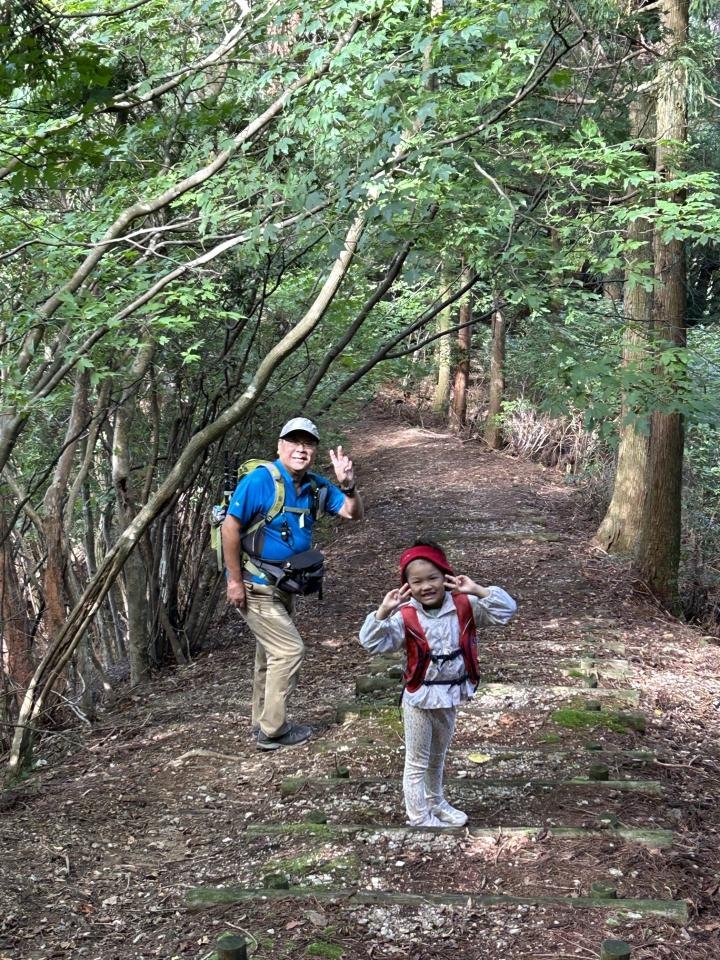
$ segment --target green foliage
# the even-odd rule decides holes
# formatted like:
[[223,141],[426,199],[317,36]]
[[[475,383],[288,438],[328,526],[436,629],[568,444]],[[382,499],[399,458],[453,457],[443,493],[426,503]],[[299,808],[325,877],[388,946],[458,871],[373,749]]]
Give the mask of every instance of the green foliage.
[[[76,372],[90,371],[89,418],[105,389],[110,393],[88,481],[92,506],[109,503],[111,426],[119,403],[131,404],[130,440],[135,476],[146,468],[149,423],[158,455],[150,466],[152,487],[171,466],[185,442],[247,387],[258,365],[307,310],[327,276],[353,218],[363,208],[367,225],[357,254],[340,291],[314,332],[276,374],[252,419],[227,440],[232,448],[270,445],[275,421],[303,406],[308,379],[364,308],[403,242],[414,243],[401,273],[326,373],[308,407],[319,412],[386,342],[425,315],[465,268],[478,271],[474,309],[479,316],[500,296],[510,322],[507,384],[545,415],[582,418],[585,430],[613,442],[623,396],[628,416],[641,425],[653,410],[682,412],[690,426],[690,469],[698,490],[716,491],[712,450],[717,401],[711,366],[698,360],[697,337],[685,348],[657,341],[632,363],[621,365],[623,308],[602,293],[626,269],[628,286],[656,287],[646,263],[627,261],[638,249],[626,230],[644,217],[664,240],[684,240],[690,252],[694,321],[703,322],[703,345],[717,315],[720,147],[714,117],[701,97],[715,84],[713,32],[702,24],[684,55],[696,91],[690,146],[679,152],[682,171],[663,181],[648,166],[654,135],[631,139],[626,111],[639,85],[652,83],[656,66],[628,53],[628,36],[658,37],[656,13],[586,0],[572,14],[552,0],[446,4],[441,16],[430,17],[427,0],[338,0],[320,7],[286,0],[247,14],[221,0],[153,0],[123,15],[71,18],[116,7],[82,0],[10,1],[0,16],[0,38],[7,48],[0,70],[0,238],[0,317],[4,412],[28,416],[14,443],[14,469],[39,503],[64,440]],[[435,344],[415,353],[375,365],[327,417],[328,434],[387,380],[410,389],[434,371]],[[433,318],[398,343],[397,353],[421,342],[435,327]],[[264,127],[255,122],[285,90],[283,106]],[[290,94],[288,88],[327,64],[330,68]],[[146,347],[153,355],[139,376],[136,363]],[[344,46],[338,41],[357,18],[357,31]],[[75,536],[83,533],[79,504],[75,504]],[[484,349],[485,329],[475,334],[476,349]],[[124,227],[104,240],[119,217]]]

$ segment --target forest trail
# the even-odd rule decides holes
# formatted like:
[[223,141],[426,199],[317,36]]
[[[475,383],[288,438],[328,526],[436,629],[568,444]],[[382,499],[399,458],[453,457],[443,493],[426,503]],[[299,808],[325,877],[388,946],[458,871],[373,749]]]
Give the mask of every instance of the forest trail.
[[[308,654],[292,713],[317,727],[313,741],[299,748],[259,754],[250,735],[248,711],[254,647],[232,609],[221,614],[215,643],[190,666],[167,672],[145,688],[119,694],[91,730],[69,728],[44,740],[35,772],[4,803],[0,828],[0,960],[178,958],[210,958],[220,932],[246,933],[257,958],[343,957],[484,960],[595,958],[607,938],[630,942],[633,960],[720,957],[718,905],[720,734],[720,650],[688,627],[665,618],[631,590],[624,566],[595,552],[589,543],[593,528],[576,488],[558,473],[492,453],[478,443],[415,427],[376,412],[349,439],[368,513],[361,524],[327,524],[320,535],[330,561],[323,603],[305,598],[299,619]],[[439,832],[405,830],[400,780],[403,756],[395,663],[371,660],[357,643],[358,626],[395,582],[398,554],[420,534],[440,540],[456,570],[504,587],[519,600],[519,615],[508,627],[486,630],[479,640],[483,689],[461,716],[446,770],[449,798],[468,811],[471,829]]]

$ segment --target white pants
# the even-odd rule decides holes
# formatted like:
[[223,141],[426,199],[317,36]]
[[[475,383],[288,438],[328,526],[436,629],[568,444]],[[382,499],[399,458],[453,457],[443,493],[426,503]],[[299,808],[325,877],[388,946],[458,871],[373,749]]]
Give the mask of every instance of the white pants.
[[445,759],[455,726],[457,707],[434,709],[422,709],[403,703],[405,739],[405,759],[403,787],[406,810],[409,824],[418,825],[427,817],[432,807],[443,801],[443,775]]

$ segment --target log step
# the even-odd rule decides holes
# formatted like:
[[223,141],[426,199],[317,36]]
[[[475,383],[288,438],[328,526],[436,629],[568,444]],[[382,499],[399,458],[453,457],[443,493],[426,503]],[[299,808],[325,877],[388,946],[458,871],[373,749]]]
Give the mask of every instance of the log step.
[[[584,693],[583,688],[579,687],[557,685],[539,686],[521,684],[499,683],[480,683],[476,691],[475,697],[490,696],[512,696],[518,694],[528,694],[534,697],[541,697],[547,695],[555,697],[572,698]],[[635,705],[639,704],[639,691],[630,689],[618,689],[599,687],[592,690],[592,698],[611,698]]]
[[[598,687],[591,690],[578,686],[538,686],[501,683],[481,683],[477,688],[475,701],[471,701],[462,708],[469,714],[493,713],[507,709],[507,703],[490,706],[486,704],[479,705],[478,700],[484,697],[509,698],[520,696],[535,699],[542,697],[569,700],[575,699],[579,696],[591,695],[593,699],[604,699],[617,701],[636,706],[639,702],[639,691],[630,689],[618,689]],[[371,715],[379,710],[398,707],[398,697],[399,687],[393,679],[380,676],[363,678],[363,682],[357,681],[365,690],[373,695],[373,703],[367,704],[354,701],[339,702],[336,706],[336,722],[341,723],[350,714]],[[379,699],[376,694],[391,691],[395,694],[391,698]]]
[[518,838],[542,838],[546,836],[556,840],[601,839],[611,838],[656,849],[665,849],[671,847],[674,841],[674,834],[671,830],[617,827],[595,828],[560,826],[511,826],[485,827],[468,825],[455,828],[420,828],[401,825],[338,824],[303,822],[282,823],[249,823],[244,832],[252,836],[289,835],[317,835],[323,838],[358,833],[371,833],[399,839],[406,835],[420,833],[448,833],[456,835],[468,835],[475,838],[498,840],[505,837]]
[[658,916],[683,925],[688,919],[688,903],[684,901],[670,901],[643,899],[608,899],[597,897],[482,895],[471,892],[421,894],[307,887],[292,887],[288,889],[248,889],[237,887],[218,888],[194,888],[187,893],[188,907],[200,909],[221,905],[252,901],[273,901],[285,899],[307,899],[326,902],[339,900],[348,905],[397,905],[421,908],[428,904],[436,904],[465,907],[516,905],[557,906],[575,909],[599,909],[618,913],[627,912],[637,915]]
[[490,766],[499,762],[520,761],[527,762],[533,758],[545,761],[552,760],[574,760],[589,762],[591,758],[597,757],[624,762],[632,762],[644,764],[654,764],[658,758],[655,752],[648,750],[629,750],[619,749],[613,745],[606,745],[600,742],[586,741],[576,750],[569,750],[565,748],[559,748],[557,744],[549,744],[539,747],[500,747],[495,744],[484,744],[463,748],[455,753],[457,759],[467,759],[473,763],[473,757],[483,757],[483,764]]
[[[560,780],[553,780],[518,778],[497,780],[499,779],[463,778],[449,778],[445,782],[457,790],[470,789],[489,792],[495,789],[522,788],[528,787],[552,789],[582,787],[623,792],[634,792],[657,796],[663,795],[664,789],[660,782],[651,780],[606,780],[577,777]],[[401,778],[371,777],[353,778],[314,778],[292,777],[283,779],[280,784],[281,795],[287,797],[291,796],[306,788],[339,790],[349,787],[363,787],[381,785],[395,785],[399,790]]]

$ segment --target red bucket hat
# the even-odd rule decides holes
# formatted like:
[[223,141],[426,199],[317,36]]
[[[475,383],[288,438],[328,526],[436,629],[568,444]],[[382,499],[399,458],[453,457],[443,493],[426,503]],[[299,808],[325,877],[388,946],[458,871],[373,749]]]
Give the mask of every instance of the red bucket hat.
[[446,555],[441,549],[427,545],[416,545],[404,551],[400,558],[400,572],[401,582],[407,581],[406,572],[407,566],[415,560],[422,559],[431,563],[443,572],[452,576],[454,572],[447,559]]

